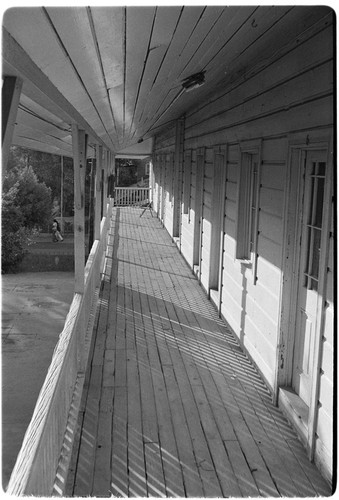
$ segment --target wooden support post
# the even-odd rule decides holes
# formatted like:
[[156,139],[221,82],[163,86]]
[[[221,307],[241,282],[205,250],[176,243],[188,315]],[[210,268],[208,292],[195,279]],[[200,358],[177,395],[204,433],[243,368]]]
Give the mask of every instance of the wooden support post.
[[79,130],[77,125],[73,125],[72,128],[73,152],[74,162],[74,248],[75,270],[75,293],[84,293],[84,278],[85,256],[85,184],[86,162],[86,142],[87,137],[84,130]]
[[107,213],[107,196],[108,176],[108,161],[109,151],[105,149],[105,156],[103,164],[104,169],[104,173],[103,192],[103,216],[106,217]]
[[155,187],[154,176],[153,159],[151,159],[151,160],[149,163],[149,201],[152,205],[153,207],[154,191]]
[[95,186],[95,210],[94,233],[94,240],[100,239],[100,228],[101,218],[102,196],[102,146],[96,145],[96,163]]
[[64,200],[64,158],[62,154],[61,158],[61,162],[60,167],[61,171],[60,173],[61,177],[60,194],[60,223],[62,234],[64,231],[64,221],[63,216],[64,208],[63,210]]
[[22,79],[12,76],[5,76],[3,80],[2,93],[2,170],[2,178],[4,178],[5,171],[6,171],[10,147],[12,143],[13,134],[22,87]]

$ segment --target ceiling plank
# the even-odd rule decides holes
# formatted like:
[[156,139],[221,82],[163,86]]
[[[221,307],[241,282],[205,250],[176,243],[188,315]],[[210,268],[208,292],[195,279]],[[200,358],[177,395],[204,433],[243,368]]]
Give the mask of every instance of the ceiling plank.
[[224,7],[218,7],[215,6],[211,7],[207,7],[200,19],[182,51],[179,58],[172,64],[172,68],[168,75],[170,79],[174,81],[178,79],[182,80],[190,75],[185,69],[191,60],[194,58],[199,61],[203,53],[203,43],[215,26],[220,17],[224,11]]
[[97,7],[91,9],[91,13],[102,62],[109,102],[112,110],[114,119],[116,132],[119,143],[123,135],[124,123],[124,44],[125,32],[124,34],[125,18],[124,9],[120,7]]
[[12,143],[15,145],[23,147],[30,147],[34,149],[46,152],[52,152],[56,154],[61,154],[69,156],[72,156],[72,147],[69,143],[70,138],[66,141],[56,137],[41,133],[40,131],[35,130],[20,123],[16,128]]
[[199,50],[199,57],[192,57],[185,69],[185,74],[189,75],[206,69],[207,65],[225,44],[225,40],[232,38],[237,31],[241,26],[255,10],[257,7],[244,7],[240,8],[235,6],[226,6],[222,13],[202,43]]
[[137,130],[148,100],[151,88],[161,67],[162,62],[173,38],[177,24],[183,7],[176,7],[170,7],[158,8],[156,12],[156,17],[148,55],[144,74],[140,86],[138,97],[136,101],[136,106],[130,133],[131,138],[137,137]]
[[[277,7],[263,6],[259,6],[255,10],[242,25],[237,30],[232,37],[227,40],[219,51],[208,63],[206,67],[207,74],[209,74],[211,79],[216,78],[216,75],[220,74],[220,64],[223,64],[225,74],[227,74],[226,79],[227,82],[238,79],[243,71],[244,65],[241,61],[246,60],[246,66],[252,65],[253,61],[249,60],[247,56],[242,57],[256,40],[261,38],[265,33],[273,25],[292,8],[289,6],[281,6]],[[256,59],[261,58],[261,53],[254,55]],[[271,40],[270,48],[274,47]]]
[[135,104],[139,87],[141,83],[145,68],[152,35],[156,9],[155,7],[146,7],[134,8],[127,8],[126,23],[126,69],[125,92],[125,134],[130,131],[134,114]]
[[[168,81],[168,75],[171,70],[174,63],[180,56],[190,36],[204,11],[204,7],[185,7],[180,18],[180,21],[176,29],[175,35],[166,54],[166,56],[162,64],[149,96],[149,101],[148,112],[143,114],[142,125],[143,126],[150,120],[154,121],[154,115],[156,111],[171,87],[173,87],[173,82]],[[181,86],[178,82],[178,91],[180,90]]]
[[85,130],[94,140],[108,149],[112,149],[112,143],[103,141],[94,130],[77,110],[53,84],[50,80],[37,66],[28,55],[10,34],[3,27],[3,34],[2,53],[3,59],[6,63],[6,68],[10,73],[10,68],[13,68],[13,74],[19,74],[24,80],[28,79],[42,93],[56,104],[54,110],[59,117],[57,110],[60,109],[60,116],[64,117],[66,113],[69,119],[69,123],[76,123]]
[[[93,37],[95,33],[92,29],[90,11],[85,8],[70,7],[66,9],[56,8],[46,8],[46,12],[65,53],[65,64],[70,66],[66,74],[70,76],[69,82],[64,75],[63,82],[63,91],[68,98],[90,123],[95,121],[97,127],[101,128],[100,137],[107,135],[111,137],[116,148],[116,131],[114,127],[114,118],[108,101],[106,84],[96,43]],[[78,80],[77,85],[73,85],[74,77]]]

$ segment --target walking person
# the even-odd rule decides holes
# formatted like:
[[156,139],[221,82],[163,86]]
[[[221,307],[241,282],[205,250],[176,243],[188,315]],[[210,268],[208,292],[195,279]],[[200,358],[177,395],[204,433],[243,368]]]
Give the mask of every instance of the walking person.
[[61,229],[59,223],[55,218],[53,221],[52,228],[53,238],[53,242],[56,242],[63,241],[63,238],[61,233]]

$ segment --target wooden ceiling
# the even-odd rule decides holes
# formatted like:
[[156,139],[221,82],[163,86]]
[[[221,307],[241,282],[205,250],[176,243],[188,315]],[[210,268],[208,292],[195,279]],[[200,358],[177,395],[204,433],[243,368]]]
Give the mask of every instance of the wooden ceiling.
[[[149,138],[193,107],[197,107],[215,93],[224,91],[236,82],[247,77],[253,69],[269,63],[270,59],[321,17],[321,7],[265,6],[179,6],[149,7],[36,7],[13,8],[6,11],[3,18],[3,75],[19,75],[24,82],[13,140],[14,144],[59,154],[72,155],[70,125],[76,122],[88,132],[91,144],[98,143],[115,152],[137,150],[138,141]],[[185,79],[198,72],[204,72],[205,83],[191,92],[184,91],[182,84]]]

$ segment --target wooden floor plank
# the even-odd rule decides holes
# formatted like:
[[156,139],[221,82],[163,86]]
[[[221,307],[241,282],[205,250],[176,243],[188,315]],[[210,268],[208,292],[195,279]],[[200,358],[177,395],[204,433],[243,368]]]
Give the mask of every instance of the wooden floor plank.
[[233,334],[220,318],[159,220],[146,212],[141,219],[136,209],[124,208],[113,211],[108,251],[95,323],[95,328],[79,417],[79,428],[71,462],[71,470],[67,481],[68,491],[73,496],[196,497],[264,497],[330,495],[330,489],[317,470],[307,459],[305,451],[278,408],[274,407],[268,391],[254,366],[243,352]]
[[115,389],[113,411],[112,434],[111,472],[111,491],[113,496],[122,497],[128,497],[129,478],[128,475],[127,428],[127,394],[126,387],[116,387]]
[[[200,497],[204,496],[204,492],[202,482],[193,448],[185,413],[183,408],[182,401],[173,366],[165,366],[164,371],[168,397],[171,410],[171,413],[178,451],[178,461],[182,467],[186,497]],[[176,463],[176,456],[171,459]]]
[[147,496],[147,487],[144,444],[143,435],[140,382],[136,350],[128,350],[127,365],[127,387],[128,409],[127,422],[128,420],[127,436],[128,456],[129,494],[139,497]]
[[98,430],[96,448],[92,495],[96,497],[111,497],[111,462],[110,458],[112,453],[112,418],[113,406],[114,388],[112,386],[102,388],[101,396],[98,419]]

